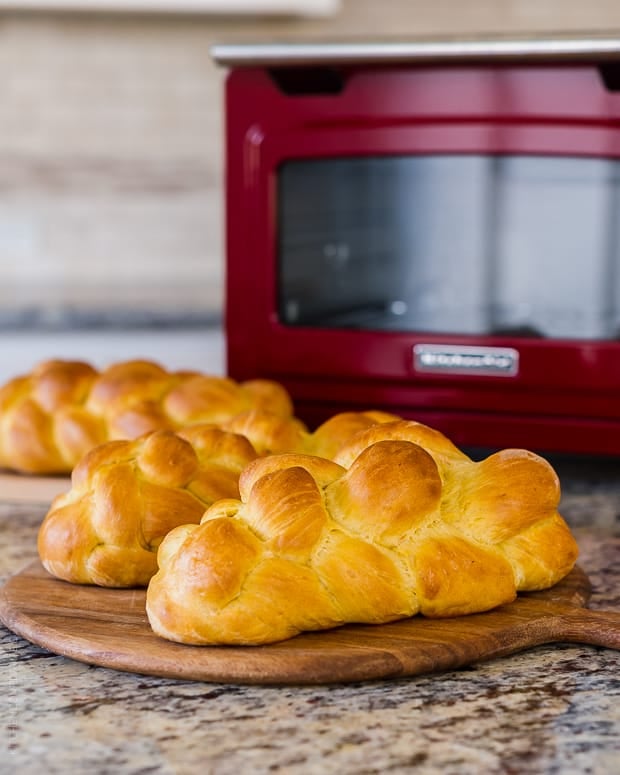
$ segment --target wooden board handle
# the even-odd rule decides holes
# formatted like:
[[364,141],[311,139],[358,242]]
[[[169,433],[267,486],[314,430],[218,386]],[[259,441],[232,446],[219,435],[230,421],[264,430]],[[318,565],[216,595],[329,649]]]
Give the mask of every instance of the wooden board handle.
[[[574,604],[532,596],[519,600],[519,621],[506,621],[506,625],[493,633],[495,644],[484,644],[480,651],[479,657],[506,655],[533,646],[561,642],[566,642],[593,645],[620,650],[620,612],[591,610]],[[515,609],[512,605],[498,611],[507,612]]]
[[570,642],[602,646],[613,649],[620,650],[620,613],[612,611],[596,611],[567,606],[559,617],[557,636],[558,640],[562,639]]
[[[620,650],[620,612],[591,610],[572,604],[530,599],[522,602],[521,611],[527,612],[530,624],[528,631],[531,645],[563,641],[575,643],[594,645]],[[520,628],[515,628],[512,633],[513,637],[520,633]]]

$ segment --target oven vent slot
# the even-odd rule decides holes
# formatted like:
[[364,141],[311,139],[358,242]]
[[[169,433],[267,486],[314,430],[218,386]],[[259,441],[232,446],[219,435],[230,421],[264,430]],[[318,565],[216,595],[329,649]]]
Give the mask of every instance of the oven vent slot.
[[343,91],[345,81],[342,73],[338,69],[327,67],[278,67],[269,70],[269,75],[282,93],[291,96],[329,95],[339,94]]
[[599,64],[598,69],[602,80],[606,88],[610,92],[620,92],[620,62],[608,62]]

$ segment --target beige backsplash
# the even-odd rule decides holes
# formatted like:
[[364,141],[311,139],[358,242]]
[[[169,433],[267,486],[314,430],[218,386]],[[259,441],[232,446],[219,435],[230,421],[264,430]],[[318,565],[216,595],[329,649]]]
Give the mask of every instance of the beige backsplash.
[[214,42],[386,36],[397,38],[447,34],[620,31],[620,5],[614,0],[583,2],[578,1],[438,0],[435,4],[421,0],[344,0],[341,13],[331,20],[253,19],[86,14],[0,13],[0,325],[95,323],[113,318],[135,323],[157,318],[187,322],[216,319],[222,310],[224,261],[223,214],[223,71],[213,64],[208,50]]

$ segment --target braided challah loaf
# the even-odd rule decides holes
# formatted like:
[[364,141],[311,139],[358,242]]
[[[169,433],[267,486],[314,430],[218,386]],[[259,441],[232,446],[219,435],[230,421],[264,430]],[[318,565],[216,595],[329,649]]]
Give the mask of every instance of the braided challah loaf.
[[108,440],[136,438],[151,430],[164,429],[174,430],[196,423],[222,423],[253,408],[265,409],[284,417],[290,416],[293,410],[290,396],[281,384],[267,380],[254,380],[238,383],[228,378],[192,372],[168,372],[156,363],[140,360],[117,363],[100,372],[84,362],[53,360],[41,363],[28,375],[15,378],[0,388],[0,467],[27,473],[49,474],[69,473],[87,451]]
[[137,439],[108,442],[91,450],[73,470],[71,490],[55,499],[39,530],[38,551],[43,565],[53,575],[69,582],[114,587],[145,586],[157,568],[156,559],[157,548],[166,534],[178,525],[198,522],[208,506],[218,499],[238,497],[238,481],[241,470],[258,456],[249,442],[244,436],[223,431],[214,426],[196,425],[176,434],[170,431],[155,431]]
[[44,567],[55,576],[70,582],[115,587],[146,585],[156,569],[156,551],[165,534],[177,525],[199,522],[206,508],[219,498],[239,497],[238,480],[242,468],[261,454],[279,451],[337,448],[358,430],[368,428],[374,422],[391,416],[380,413],[343,413],[332,418],[311,435],[298,419],[280,417],[270,412],[252,411],[236,417],[221,427],[199,424],[177,431],[156,431],[131,441],[111,441],[95,447],[73,469],[71,490],[54,500],[39,530],[38,551]]
[[349,622],[378,624],[420,614],[437,617],[484,611],[513,600],[518,591],[550,587],[570,571],[577,557],[577,545],[557,510],[560,495],[557,475],[545,460],[524,450],[504,450],[475,463],[439,433],[415,422],[378,423],[356,435],[333,460],[293,453],[259,458],[243,470],[240,480],[240,499],[223,499],[210,506],[199,524],[179,526],[167,534],[158,551],[158,569],[147,589],[147,613],[154,632],[170,640],[195,644],[259,644],[283,640],[303,631],[329,628]]

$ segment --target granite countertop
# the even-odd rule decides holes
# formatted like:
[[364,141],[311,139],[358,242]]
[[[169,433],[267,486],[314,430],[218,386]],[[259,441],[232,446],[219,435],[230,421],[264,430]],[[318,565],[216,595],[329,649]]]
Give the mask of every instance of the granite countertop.
[[[27,773],[42,770],[52,773],[216,773],[375,773],[382,772],[459,773],[608,773],[620,771],[620,651],[559,643],[445,673],[395,680],[311,687],[269,687],[214,684],[147,677],[83,664],[36,647],[0,626],[2,749],[0,772]],[[563,513],[573,528],[581,549],[580,565],[589,573],[594,590],[590,608],[620,610],[620,480],[617,463],[585,469],[579,463],[564,465]],[[0,502],[0,583],[36,557],[36,533],[46,505]]]

